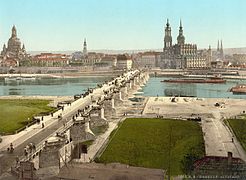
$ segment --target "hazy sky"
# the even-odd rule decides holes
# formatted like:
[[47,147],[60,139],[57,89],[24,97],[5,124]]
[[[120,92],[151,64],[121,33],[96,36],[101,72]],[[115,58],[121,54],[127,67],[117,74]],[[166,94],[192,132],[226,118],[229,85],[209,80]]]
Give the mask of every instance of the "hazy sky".
[[207,48],[210,43],[212,48],[216,48],[218,39],[223,39],[224,47],[246,47],[246,0],[0,0],[0,48],[2,48],[3,43],[7,43],[13,24],[15,24],[17,28],[18,37],[24,42],[27,50],[82,50],[83,38],[87,38],[88,50],[99,49],[159,49],[163,47],[164,27],[167,17],[169,19],[172,29],[173,40],[176,44],[176,38],[178,34],[179,20],[181,17],[183,23],[185,39],[187,43],[197,43],[199,48]]

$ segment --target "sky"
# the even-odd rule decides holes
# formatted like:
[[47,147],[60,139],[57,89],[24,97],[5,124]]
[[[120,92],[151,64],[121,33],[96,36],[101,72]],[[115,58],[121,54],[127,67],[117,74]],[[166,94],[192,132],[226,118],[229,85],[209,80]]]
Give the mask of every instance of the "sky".
[[216,49],[218,39],[222,39],[224,48],[246,47],[246,1],[244,0],[0,0],[0,48],[7,42],[11,34],[11,29],[14,24],[16,26],[18,36],[25,45],[27,51],[46,51],[82,50],[84,38],[87,40],[88,50],[108,49],[113,50],[156,49],[163,49],[164,27],[168,17],[172,28],[172,36],[175,43],[177,38],[180,18],[182,21],[186,43],[194,43],[198,45],[198,48],[206,48],[210,45]]

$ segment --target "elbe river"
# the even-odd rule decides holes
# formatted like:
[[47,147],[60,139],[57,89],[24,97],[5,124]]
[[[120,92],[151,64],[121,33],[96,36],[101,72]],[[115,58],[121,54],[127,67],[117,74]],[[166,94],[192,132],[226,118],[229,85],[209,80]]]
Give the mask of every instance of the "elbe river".
[[[112,77],[102,77],[90,77],[68,78],[38,78],[34,80],[24,80],[6,81],[3,79],[0,80],[0,96],[19,95],[23,96],[27,95],[34,96],[38,95],[49,96],[71,96],[85,92],[88,88],[92,88],[96,87],[98,83],[101,84],[106,81],[112,79]],[[223,84],[216,84],[180,83],[173,83],[161,82],[161,80],[170,79],[166,77],[151,77],[144,88],[140,90],[139,95],[150,96],[162,96],[173,95],[190,96],[202,98],[237,98],[246,99],[246,95],[234,95],[228,90],[232,87],[238,84],[246,84],[246,80],[233,80],[227,79],[227,82]]]

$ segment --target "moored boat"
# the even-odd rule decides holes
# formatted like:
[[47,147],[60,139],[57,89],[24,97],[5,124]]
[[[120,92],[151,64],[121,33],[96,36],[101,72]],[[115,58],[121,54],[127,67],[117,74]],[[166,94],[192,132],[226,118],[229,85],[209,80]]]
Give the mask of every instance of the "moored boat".
[[30,80],[34,80],[37,78],[33,76],[8,76],[10,77],[5,77],[4,80],[7,81],[21,81]]
[[211,78],[192,78],[176,79],[170,79],[161,81],[161,82],[176,83],[226,83],[226,80],[222,78],[218,77],[213,77]]
[[246,84],[241,84],[237,85],[231,88],[230,91],[231,92],[234,94],[246,94]]

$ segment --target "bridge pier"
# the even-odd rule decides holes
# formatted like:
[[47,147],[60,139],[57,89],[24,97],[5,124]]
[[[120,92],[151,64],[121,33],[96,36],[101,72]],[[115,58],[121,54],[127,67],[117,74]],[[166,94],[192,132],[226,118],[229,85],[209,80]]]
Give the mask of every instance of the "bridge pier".
[[[81,149],[83,142],[91,140],[95,140],[95,135],[90,128],[90,123],[89,125],[90,120],[84,117],[78,117],[75,121],[73,125],[70,130],[71,131],[71,135],[72,143],[73,145],[71,149],[72,153],[72,158],[75,159],[80,159],[81,155]],[[65,152],[64,150],[64,152],[63,155]]]
[[115,101],[115,106],[121,106],[123,102],[122,95],[121,91],[118,92],[113,95],[114,103]]
[[106,100],[104,102],[105,115],[106,119],[109,119],[116,114],[115,103],[115,99],[113,98]]
[[105,117],[104,116],[104,108],[101,106],[95,106],[95,108],[94,106],[90,112],[90,123],[91,127],[93,127],[107,125],[108,123]]
[[39,154],[39,167],[42,168],[49,167],[53,166],[60,167],[60,154],[59,150],[64,146],[67,140],[67,139],[59,137],[52,137],[48,139],[47,140],[43,149]]
[[124,87],[120,89],[121,94],[121,98],[124,100],[126,100],[128,97],[128,90],[127,86]]

